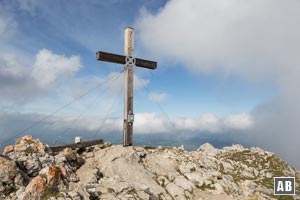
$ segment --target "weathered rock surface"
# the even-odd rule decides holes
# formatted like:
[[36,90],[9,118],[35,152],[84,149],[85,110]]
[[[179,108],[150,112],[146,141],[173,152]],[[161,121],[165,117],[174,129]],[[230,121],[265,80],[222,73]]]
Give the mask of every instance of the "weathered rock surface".
[[[67,149],[53,156],[47,145],[30,136],[24,136],[14,145],[6,147],[0,158],[0,199],[36,200],[40,199],[63,200],[107,199],[112,200],[142,199],[153,200],[193,199],[197,200],[242,199],[277,199],[273,194],[273,176],[296,176],[297,188],[300,179],[299,172],[289,165],[278,158],[273,154],[258,148],[247,149],[240,145],[235,145],[218,149],[207,143],[200,146],[198,150],[189,152],[185,151],[183,146],[176,148],[164,148],[124,147],[107,143],[79,150]],[[287,199],[299,199],[298,189],[295,196],[288,196]]]
[[19,139],[18,139],[15,145],[6,146],[4,150],[3,154],[7,156],[13,160],[16,161],[17,165],[29,176],[31,177],[35,177],[42,168],[52,162],[52,161],[49,156],[50,150],[47,145],[43,144],[42,142],[37,139],[36,139],[31,136],[25,136]]
[[[0,194],[3,198],[8,199],[30,200],[35,199],[49,199],[52,195],[62,197],[64,196],[60,192],[69,190],[69,186],[79,181],[76,170],[83,164],[84,160],[78,156],[76,152],[71,149],[66,149],[57,155],[52,155],[51,151],[47,145],[36,139],[31,136],[25,136],[17,140],[16,144],[5,147],[2,157],[0,155]],[[17,195],[13,195],[15,191]],[[66,194],[65,197],[69,197]]]
[[16,189],[17,188],[24,186],[28,183],[29,179],[26,174],[21,171],[17,166],[14,161],[11,161],[10,159],[3,157],[0,156],[0,194],[2,194],[6,195],[10,193]]

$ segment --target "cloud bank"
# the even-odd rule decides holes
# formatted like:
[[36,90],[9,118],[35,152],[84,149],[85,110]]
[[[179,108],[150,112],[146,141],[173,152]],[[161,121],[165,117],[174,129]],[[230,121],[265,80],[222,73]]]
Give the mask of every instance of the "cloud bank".
[[[182,133],[186,134],[193,133],[206,132],[216,134],[221,134],[228,131],[241,131],[246,130],[251,127],[253,123],[250,115],[244,114],[231,115],[223,117],[217,116],[213,114],[206,114],[198,118],[175,118],[170,120],[158,113],[135,113],[134,133],[138,135],[149,134],[170,134],[174,135]],[[122,133],[123,125],[123,119],[118,117],[108,117],[90,113],[87,115],[79,117],[74,115],[63,114],[59,114],[47,119],[37,126],[23,134],[31,134],[50,138],[50,140],[63,133],[69,128],[71,133],[78,132],[85,137],[98,133],[103,134],[103,133],[108,134]],[[10,112],[8,113],[0,113],[0,126],[5,134],[1,134],[0,138],[2,142],[8,139],[7,135],[12,136],[41,119],[45,117],[45,115],[36,113],[16,113]],[[48,133],[48,137],[44,135]]]
[[[248,134],[247,139],[270,150],[274,151],[287,160],[295,164],[300,165],[298,157],[300,137],[299,133],[300,127],[298,120],[300,116],[300,87],[300,58],[300,2],[296,0],[287,1],[279,0],[267,0],[263,1],[257,0],[248,1],[230,0],[226,1],[210,0],[171,0],[157,13],[151,15],[147,10],[143,10],[137,24],[141,41],[146,48],[165,59],[171,59],[181,63],[192,72],[201,73],[213,73],[225,77],[235,76],[259,85],[264,82],[270,82],[278,87],[279,92],[278,96],[254,108],[252,114],[255,124]],[[236,124],[243,123],[232,119]]]

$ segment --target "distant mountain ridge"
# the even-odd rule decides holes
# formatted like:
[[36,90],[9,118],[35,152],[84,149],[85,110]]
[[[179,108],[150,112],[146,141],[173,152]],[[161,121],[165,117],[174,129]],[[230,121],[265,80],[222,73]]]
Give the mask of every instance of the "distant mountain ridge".
[[[48,146],[32,136],[25,136],[17,140],[16,144],[5,147],[4,152],[0,154],[0,199],[7,200],[36,200],[41,199],[60,200],[107,199],[111,200],[118,199],[149,199],[153,200],[192,199],[198,200],[205,199],[225,199],[249,199],[253,200],[264,199],[300,199],[299,191],[300,175],[298,171],[271,153],[258,148],[245,148],[240,145],[235,145],[218,149],[207,143],[203,144],[195,151],[185,151],[184,147],[157,147],[143,146],[123,147],[119,145],[113,145],[108,142],[83,149],[72,150],[68,148],[56,154],[52,153]],[[273,178],[277,176],[290,176],[296,178],[296,196],[273,196]]]

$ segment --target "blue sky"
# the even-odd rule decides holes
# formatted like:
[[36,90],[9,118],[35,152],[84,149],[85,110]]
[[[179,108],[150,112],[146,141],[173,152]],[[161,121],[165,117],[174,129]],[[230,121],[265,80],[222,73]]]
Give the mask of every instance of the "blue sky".
[[[16,49],[21,54],[15,54],[30,65],[34,62],[37,53],[42,49],[46,49],[58,55],[69,57],[73,55],[79,56],[82,67],[76,72],[75,77],[82,77],[92,75],[106,76],[110,73],[122,69],[120,65],[101,63],[95,60],[95,52],[99,50],[121,54],[123,53],[123,29],[128,26],[135,26],[143,10],[155,14],[164,7],[167,1],[130,1],[110,1],[106,2],[92,1],[87,2],[76,1],[71,4],[65,1],[47,1],[42,3],[37,1],[27,1],[23,4],[17,1],[4,1],[2,10],[6,8],[7,15],[11,15],[16,25],[13,36],[4,42],[12,49],[12,55]],[[157,58],[148,51],[139,40],[136,35],[136,54],[148,59],[157,60],[159,64],[158,70],[149,72],[140,69],[136,70],[137,75],[150,81],[148,86],[151,91],[159,93],[166,93],[167,97],[163,104],[166,110],[171,116],[186,117],[192,116],[196,117],[206,113],[213,113],[221,116],[251,111],[256,105],[264,101],[274,94],[274,88],[268,84],[260,85],[254,85],[236,77],[224,77],[212,74],[200,74],[196,76],[181,63],[164,61],[163,58]],[[137,103],[136,112],[154,112],[157,105],[147,101],[148,97],[142,92],[148,92],[138,90],[135,97]],[[135,32],[139,33],[138,27]]]
[[[76,131],[95,132],[99,127],[103,119],[104,132],[119,132],[122,128],[123,100],[122,91],[123,81],[121,71],[124,66],[96,61],[95,53],[100,50],[123,55],[123,30],[129,26],[135,28],[135,55],[141,58],[158,61],[158,68],[153,71],[145,69],[135,69],[135,111],[136,115],[135,130],[136,134],[169,134],[174,131],[170,128],[168,117],[173,121],[176,129],[187,133],[208,134],[229,134],[233,138],[245,138],[237,142],[257,145],[278,153],[293,163],[295,155],[290,153],[296,149],[282,147],[282,145],[290,145],[292,141],[284,138],[282,131],[290,137],[297,137],[298,123],[294,122],[300,114],[297,103],[300,97],[297,87],[298,82],[299,46],[299,2],[295,0],[285,3],[279,0],[262,3],[258,0],[242,3],[236,0],[231,0],[221,3],[216,0],[168,0],[144,0],[74,1],[2,0],[0,4],[0,89],[2,96],[0,101],[2,121],[0,131],[1,138],[5,139],[74,99],[87,90],[106,80],[115,79],[44,122],[41,127],[46,127],[48,131],[55,135],[70,126]],[[30,130],[35,133],[44,129]],[[158,104],[168,116],[162,113]],[[267,143],[270,137],[276,138]]]

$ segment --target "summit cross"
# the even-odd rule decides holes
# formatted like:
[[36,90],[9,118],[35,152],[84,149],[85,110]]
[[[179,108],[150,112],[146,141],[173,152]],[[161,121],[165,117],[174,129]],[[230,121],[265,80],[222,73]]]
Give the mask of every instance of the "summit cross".
[[134,29],[130,27],[127,27],[124,32],[124,55],[120,55],[99,51],[96,54],[96,59],[102,61],[110,62],[120,64],[125,64],[124,71],[124,88],[125,86],[124,93],[124,112],[123,133],[123,146],[132,146],[133,142],[133,124],[134,120],[133,103],[133,70],[134,66],[146,68],[153,70],[157,68],[157,62],[142,59],[134,57]]

